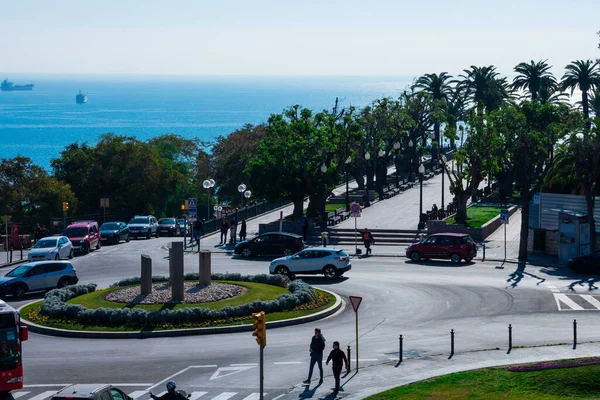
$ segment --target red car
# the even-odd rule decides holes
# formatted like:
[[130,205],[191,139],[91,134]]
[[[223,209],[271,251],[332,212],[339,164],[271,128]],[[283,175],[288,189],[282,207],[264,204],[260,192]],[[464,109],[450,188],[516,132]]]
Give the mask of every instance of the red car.
[[67,236],[72,243],[74,251],[80,251],[87,255],[92,249],[100,249],[101,246],[100,233],[97,221],[76,221],[67,227],[63,233],[63,236]]
[[428,236],[419,243],[415,243],[409,246],[406,250],[406,256],[415,262],[424,259],[449,259],[454,263],[459,263],[462,259],[468,262],[477,256],[477,249],[476,244],[468,234],[458,233],[436,233]]

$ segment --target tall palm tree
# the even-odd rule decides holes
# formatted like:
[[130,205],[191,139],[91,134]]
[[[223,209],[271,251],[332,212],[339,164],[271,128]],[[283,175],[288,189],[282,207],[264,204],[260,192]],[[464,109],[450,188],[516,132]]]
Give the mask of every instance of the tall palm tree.
[[560,91],[559,85],[555,79],[543,78],[538,92],[538,100],[542,103],[547,103],[556,104],[567,103],[568,97],[566,93]]
[[546,62],[547,60],[535,62],[532,60],[529,64],[524,62],[519,63],[513,70],[519,74],[513,79],[512,88],[518,90],[525,89],[531,94],[531,100],[539,100],[539,92],[543,84],[548,85],[553,83],[556,84],[556,80],[553,75],[549,72],[551,66]]
[[595,119],[596,118],[600,118],[600,90],[595,90],[589,97],[589,107],[594,114]]
[[466,93],[466,89],[460,85],[456,85],[447,103],[446,112],[446,121],[447,123],[446,128],[449,132],[451,148],[455,150],[455,143],[458,127],[458,122],[465,119],[466,104],[467,100]]
[[560,86],[563,91],[571,89],[571,96],[577,87],[582,92],[582,98],[581,102],[583,109],[584,118],[586,119],[586,127],[589,129],[591,125],[591,121],[589,119],[589,91],[599,88],[600,84],[600,72],[598,68],[598,61],[589,60],[577,60],[572,62],[565,67],[566,71],[561,81]]
[[483,67],[471,66],[470,69],[464,69],[465,74],[459,76],[463,79],[459,83],[467,89],[467,96],[473,107],[477,107],[481,102],[489,112],[499,108],[506,100],[510,98],[510,86],[505,78],[500,78],[499,74],[494,66],[485,66]]

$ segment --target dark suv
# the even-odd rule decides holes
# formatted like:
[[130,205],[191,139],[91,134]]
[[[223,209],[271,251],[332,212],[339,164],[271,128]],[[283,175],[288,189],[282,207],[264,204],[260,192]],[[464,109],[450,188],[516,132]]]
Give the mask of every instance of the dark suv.
[[476,244],[468,234],[458,233],[436,233],[428,236],[419,243],[412,244],[406,250],[406,256],[413,261],[418,261],[422,259],[449,259],[454,263],[458,263],[462,260],[469,262],[477,255],[477,249]]

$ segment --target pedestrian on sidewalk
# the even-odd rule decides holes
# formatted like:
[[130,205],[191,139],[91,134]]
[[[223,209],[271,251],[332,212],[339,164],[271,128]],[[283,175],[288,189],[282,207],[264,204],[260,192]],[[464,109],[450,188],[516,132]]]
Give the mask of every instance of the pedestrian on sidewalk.
[[311,379],[315,363],[317,364],[320,373],[320,377],[319,384],[322,384],[323,380],[323,368],[322,366],[323,352],[325,348],[325,340],[324,336],[322,336],[320,328],[315,328],[314,335],[311,340],[309,351],[310,353],[310,362],[308,378],[302,383],[310,384]]
[[337,394],[340,388],[340,377],[342,369],[345,363],[347,373],[349,371],[349,367],[348,360],[343,350],[340,349],[339,341],[333,341],[333,349],[330,353],[327,359],[326,364],[327,366],[331,360],[332,362],[332,370],[334,375],[335,381],[335,386],[334,393]]
[[220,231],[221,235],[221,240],[219,244],[221,245],[223,244],[227,245],[227,236],[230,226],[226,218],[222,218]]
[[240,232],[239,233],[240,241],[245,241],[246,239],[247,231],[246,222],[247,221],[243,220],[241,222]]
[[237,241],[237,224],[238,226],[237,218],[234,216],[231,223],[230,228],[230,243],[235,245]]
[[306,214],[303,214],[303,215],[300,220],[300,226],[302,230],[303,234],[303,239],[306,243],[307,239],[307,235],[309,227],[309,223]]
[[203,233],[203,222],[198,219],[194,222],[193,227],[193,232],[194,240],[196,243],[198,247],[198,251],[199,251],[200,241],[200,239]]
[[366,228],[365,228],[362,235],[363,239],[363,242],[366,250],[365,253],[367,255],[371,254],[371,245],[375,243],[375,241],[373,236],[371,232]]

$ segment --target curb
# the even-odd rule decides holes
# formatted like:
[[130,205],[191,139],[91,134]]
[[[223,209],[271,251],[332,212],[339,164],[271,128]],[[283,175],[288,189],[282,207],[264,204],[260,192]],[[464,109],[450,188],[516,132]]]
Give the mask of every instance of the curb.
[[[94,339],[139,339],[163,337],[174,337],[200,335],[230,333],[245,332],[254,331],[251,324],[223,327],[181,329],[177,330],[143,331],[123,332],[81,331],[76,331],[42,326],[21,318],[21,322],[32,332],[45,335],[62,337]],[[267,328],[277,328],[301,324],[311,322],[331,316],[340,310],[345,304],[340,296],[333,292],[318,288],[334,296],[336,300],[334,305],[325,310],[307,316],[278,321],[267,322]],[[29,305],[41,301],[37,300],[19,307],[18,311]]]

